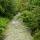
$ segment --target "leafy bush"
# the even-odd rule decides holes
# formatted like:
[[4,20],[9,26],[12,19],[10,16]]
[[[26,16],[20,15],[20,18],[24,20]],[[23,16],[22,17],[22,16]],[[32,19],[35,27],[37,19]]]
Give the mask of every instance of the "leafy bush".
[[0,0],[0,16],[7,17],[7,18],[11,18],[15,15],[15,11],[13,10],[14,8],[11,1],[9,0],[1,0],[3,1]]
[[26,25],[33,31],[30,33],[35,34],[35,32],[38,32],[35,30],[40,29],[40,15],[39,17],[40,14],[38,15],[34,13],[30,12],[26,10],[22,12],[20,18],[22,18],[24,23],[26,24],[24,25]]
[[7,23],[8,23],[9,19],[0,17],[0,40],[3,40],[4,36],[3,38],[4,35],[3,32],[5,31]]
[[27,9],[29,5],[29,0],[12,0],[12,3],[14,7],[14,11],[19,12],[23,11]]
[[33,40],[40,40],[40,31],[37,33],[36,33]]
[[40,6],[40,0],[30,0],[30,3],[33,5]]
[[[8,21],[10,21],[7,18],[2,18],[2,17],[0,18],[0,30],[2,30],[3,32],[4,28],[6,28],[6,25],[7,25]],[[1,31],[0,32],[1,32]]]

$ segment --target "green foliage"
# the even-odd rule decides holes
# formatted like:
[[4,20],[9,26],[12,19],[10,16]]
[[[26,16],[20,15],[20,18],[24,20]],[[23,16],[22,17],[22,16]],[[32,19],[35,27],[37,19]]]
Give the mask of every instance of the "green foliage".
[[23,22],[27,23],[29,27],[34,27],[34,23],[35,24],[37,20],[34,19],[36,18],[37,19],[35,14],[32,13],[26,10],[27,11],[23,11],[21,17],[23,18]]
[[8,23],[9,19],[0,17],[0,40],[3,40],[4,36],[3,38],[4,35],[3,32],[5,31],[7,23]]
[[12,3],[10,0],[1,0],[3,1],[0,0],[0,16],[6,17],[11,19],[15,14],[14,9],[13,11],[14,6],[13,8]]
[[[5,28],[9,20],[7,18],[9,18],[10,19],[18,13],[18,12],[21,12],[21,16],[19,16],[19,18],[22,18],[25,25],[28,26],[33,31],[31,33],[32,33],[32,35],[35,34],[35,36],[34,36],[34,40],[40,40],[40,32],[38,32],[40,30],[40,0],[0,0],[0,15],[1,17],[0,17],[0,38],[1,38],[0,40],[2,39],[3,40],[1,37],[1,35],[4,36],[2,34],[3,32],[6,28]],[[35,34],[36,32],[37,34]],[[3,18],[2,18],[3,17]],[[38,33],[37,32],[38,32]]]
[[40,6],[40,0],[15,0],[13,4],[14,4],[14,10],[15,10],[19,12],[26,10],[30,11],[34,9],[35,7]]
[[20,12],[27,9],[27,8],[29,4],[29,0],[12,0],[12,3],[14,7],[14,11],[19,12]]
[[3,32],[6,27],[7,24],[9,20],[6,18],[2,18],[1,16],[0,21],[0,32]]
[[30,0],[30,3],[33,5],[40,6],[40,0]]
[[5,26],[6,24],[9,20],[6,18],[0,18],[0,26]]
[[22,12],[20,18],[22,18],[24,23],[26,24],[24,25],[26,25],[33,31],[31,32],[33,36],[33,34],[36,34],[34,33],[38,31],[35,30],[40,29],[40,15],[39,17],[40,14],[37,15],[37,14],[30,12],[26,10]]
[[40,31],[37,33],[36,33],[33,40],[40,40]]
[[22,8],[26,7],[25,8],[25,10],[31,11],[35,9],[34,8],[38,7],[39,9],[40,5],[40,0],[27,0],[27,2],[22,5],[26,5]]

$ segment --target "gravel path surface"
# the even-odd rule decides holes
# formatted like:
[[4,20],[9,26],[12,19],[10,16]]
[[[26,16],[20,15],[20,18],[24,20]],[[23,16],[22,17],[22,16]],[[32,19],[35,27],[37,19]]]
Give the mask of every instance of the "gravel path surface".
[[4,40],[32,40],[32,37],[29,31],[28,32],[28,28],[27,30],[26,28],[23,24],[23,23],[17,20],[14,20],[15,18],[8,24],[8,29],[6,30],[5,35],[6,35]]
[[8,25],[9,27],[7,31],[6,32],[6,38],[3,40],[32,40],[32,35],[31,37],[29,30],[28,32],[28,28],[27,30],[24,25],[21,25],[23,24],[17,21],[14,21]]

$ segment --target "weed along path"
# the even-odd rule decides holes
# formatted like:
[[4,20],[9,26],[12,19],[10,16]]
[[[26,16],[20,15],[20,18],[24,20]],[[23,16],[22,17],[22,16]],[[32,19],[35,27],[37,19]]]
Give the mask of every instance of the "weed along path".
[[5,39],[3,40],[32,40],[32,37],[29,31],[28,32],[28,28],[27,30],[26,28],[23,24],[23,23],[16,19],[16,17],[14,17],[14,19],[8,24],[8,28],[5,33]]

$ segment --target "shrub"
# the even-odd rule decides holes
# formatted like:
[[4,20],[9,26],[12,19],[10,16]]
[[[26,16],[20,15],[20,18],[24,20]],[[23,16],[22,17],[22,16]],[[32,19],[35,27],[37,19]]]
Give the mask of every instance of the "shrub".
[[40,31],[34,35],[34,39],[32,40],[40,40]]
[[14,8],[11,1],[9,0],[1,0],[3,1],[0,0],[0,16],[6,17],[11,19],[15,14],[15,11],[13,10]]
[[40,6],[40,0],[30,0],[30,3],[33,5]]
[[3,32],[5,31],[7,23],[8,23],[9,19],[0,17],[0,40],[3,40],[4,36]]
[[35,34],[36,30],[39,29],[40,29],[40,15],[39,17],[40,14],[38,15],[34,13],[30,12],[26,10],[27,11],[23,11],[21,14],[20,18],[22,18],[24,23],[26,24],[24,25],[26,25],[33,31],[30,33]]

